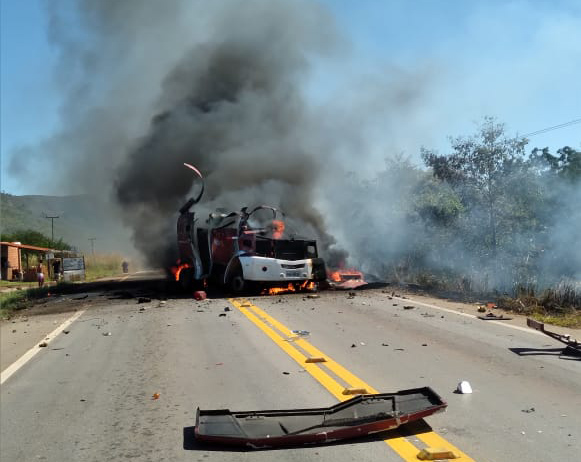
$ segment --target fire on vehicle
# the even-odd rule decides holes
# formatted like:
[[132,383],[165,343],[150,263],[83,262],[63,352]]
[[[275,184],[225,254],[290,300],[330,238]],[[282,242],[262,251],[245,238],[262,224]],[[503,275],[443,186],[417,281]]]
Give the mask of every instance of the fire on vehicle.
[[[180,210],[177,227],[179,262],[172,270],[175,278],[185,289],[208,282],[227,287],[231,291],[239,293],[248,290],[257,290],[266,287],[292,289],[312,288],[317,282],[326,280],[326,272],[324,260],[319,257],[316,240],[304,238],[291,230],[283,213],[275,207],[263,205],[250,209],[245,207],[238,211],[231,211],[220,209],[210,213],[207,219],[202,222],[191,209],[201,198],[204,188],[197,198],[191,198]],[[194,170],[201,177],[199,171]]]

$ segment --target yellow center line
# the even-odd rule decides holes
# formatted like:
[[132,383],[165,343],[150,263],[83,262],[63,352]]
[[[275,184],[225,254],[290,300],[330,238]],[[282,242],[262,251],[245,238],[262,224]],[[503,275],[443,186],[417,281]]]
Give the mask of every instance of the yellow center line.
[[[306,370],[334,396],[341,401],[348,399],[353,396],[343,395],[343,387],[323,370],[318,364],[322,364],[351,386],[355,388],[365,388],[368,393],[378,393],[374,388],[348,371],[304,339],[297,339],[294,343],[308,353],[315,356],[322,356],[326,358],[326,363],[305,363],[306,356],[299,351],[289,342],[274,331],[266,322],[281,332],[286,332],[291,336],[291,330],[255,305],[235,299],[229,301],[302,367]],[[407,461],[418,461],[417,456],[419,449],[402,436],[383,440],[390,447],[403,459]],[[444,447],[456,453],[461,458],[455,459],[459,462],[473,462],[473,460],[438,435],[433,432],[415,435],[430,446]],[[423,435],[428,435],[425,439]]]

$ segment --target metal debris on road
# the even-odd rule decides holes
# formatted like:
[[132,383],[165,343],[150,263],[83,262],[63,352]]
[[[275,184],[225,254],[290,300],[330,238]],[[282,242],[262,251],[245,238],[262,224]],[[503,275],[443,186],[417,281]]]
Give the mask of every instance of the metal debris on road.
[[492,313],[488,313],[487,315],[483,316],[478,316],[478,319],[485,320],[511,320],[514,318],[506,317],[502,316],[504,315],[496,315]]
[[310,332],[305,330],[292,330],[292,333],[302,337],[309,336],[310,334]]
[[45,342],[43,342],[38,345],[41,348],[47,347],[49,345]]
[[416,307],[414,306],[407,305],[402,307],[404,308],[402,309],[407,310],[413,309]]
[[581,342],[573,338],[567,334],[560,334],[550,331],[546,330],[543,323],[527,318],[527,326],[534,329],[539,331],[552,338],[566,345],[566,347],[563,351],[563,353],[570,352],[575,356],[581,355]]
[[110,332],[103,332],[102,335],[105,336],[110,336],[113,334]]
[[258,448],[292,446],[311,444],[324,444],[334,441],[365,436],[372,433],[396,428],[404,422],[411,422],[442,411],[448,406],[432,389],[426,387],[414,389],[404,390],[395,393],[367,394],[364,388],[344,390],[345,395],[358,394],[358,396],[326,408],[231,412],[227,409],[211,410],[196,409],[195,436],[196,440],[214,444],[237,446],[246,446],[254,449]]
[[522,409],[521,412],[526,413],[530,413],[535,412],[535,408],[533,407],[532,407],[528,409]]

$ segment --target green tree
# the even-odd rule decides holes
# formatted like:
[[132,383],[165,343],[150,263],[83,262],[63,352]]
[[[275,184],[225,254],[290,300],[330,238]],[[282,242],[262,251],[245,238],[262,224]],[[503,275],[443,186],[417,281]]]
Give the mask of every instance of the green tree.
[[516,176],[522,177],[523,170],[527,168],[524,149],[527,143],[526,139],[511,138],[506,136],[504,124],[498,123],[493,117],[485,117],[475,136],[451,138],[452,153],[440,156],[436,151],[422,149],[422,158],[427,166],[431,168],[435,177],[448,183],[457,192],[464,207],[472,212],[471,219],[477,221],[477,228],[485,232],[480,232],[486,253],[496,260],[499,244],[499,225],[511,210],[512,194],[515,184],[514,180]]
[[71,246],[60,239],[52,243],[50,238],[39,232],[31,229],[22,229],[10,234],[1,234],[1,241],[16,242],[20,242],[23,244],[49,248],[60,250],[72,250]]

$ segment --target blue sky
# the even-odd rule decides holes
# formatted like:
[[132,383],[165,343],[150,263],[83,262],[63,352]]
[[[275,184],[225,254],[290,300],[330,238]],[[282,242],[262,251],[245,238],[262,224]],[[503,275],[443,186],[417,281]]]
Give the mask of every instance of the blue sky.
[[[416,158],[421,145],[446,150],[448,135],[472,134],[477,121],[490,114],[507,124],[510,134],[522,134],[581,118],[581,3],[577,0],[545,1],[458,0],[370,1],[324,0],[325,4],[335,18],[346,43],[337,62],[316,63],[310,91],[315,99],[330,89],[340,89],[347,99],[359,101],[360,86],[397,85],[396,81],[407,80],[419,83],[415,108],[399,116],[394,110],[383,120],[374,120],[368,133],[381,157],[385,145]],[[54,192],[40,189],[34,178],[24,179],[12,177],[7,168],[12,156],[17,155],[19,146],[37,145],[60,128],[59,109],[62,102],[55,79],[56,53],[47,40],[47,15],[42,0],[1,0],[1,122],[2,190],[14,194],[41,194]],[[565,145],[581,149],[581,123],[533,137],[529,146],[549,147],[554,150]]]

